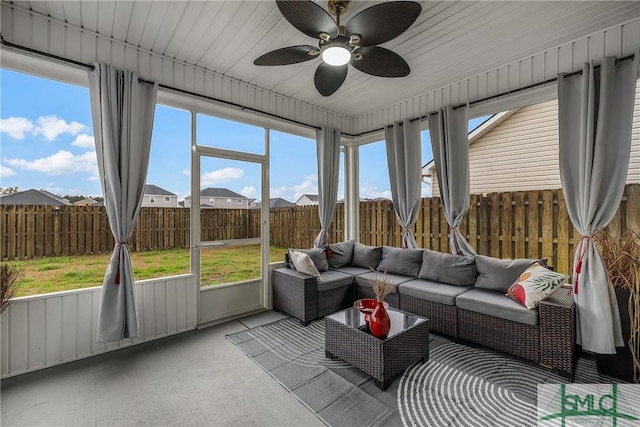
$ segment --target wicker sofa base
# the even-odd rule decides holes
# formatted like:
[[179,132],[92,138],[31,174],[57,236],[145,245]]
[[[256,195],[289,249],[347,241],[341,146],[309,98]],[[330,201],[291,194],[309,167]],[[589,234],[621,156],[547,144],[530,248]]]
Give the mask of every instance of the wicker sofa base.
[[353,304],[354,298],[354,288],[353,284],[323,291],[318,291],[316,278],[291,270],[282,268],[274,270],[273,277],[273,310],[284,312],[300,320],[301,324],[306,325],[312,321],[327,315],[346,308]]
[[430,326],[431,330],[448,335],[455,338],[458,338],[458,308],[454,305],[447,305],[422,299],[407,295],[400,294],[400,309],[412,313],[428,318],[430,322]]
[[514,355],[527,359],[557,372],[568,379],[573,380],[576,359],[575,346],[575,306],[571,290],[567,288],[557,290],[550,298],[540,302],[538,309],[539,313],[539,324],[534,326],[508,320],[480,313],[458,308],[458,338],[478,343]]
[[354,297],[354,291],[353,286],[345,286],[330,290],[318,292],[318,318],[331,314],[349,307],[353,305]]
[[459,338],[488,346],[504,352],[537,362],[540,360],[540,333],[539,326],[535,326],[508,320],[480,313],[458,308]]

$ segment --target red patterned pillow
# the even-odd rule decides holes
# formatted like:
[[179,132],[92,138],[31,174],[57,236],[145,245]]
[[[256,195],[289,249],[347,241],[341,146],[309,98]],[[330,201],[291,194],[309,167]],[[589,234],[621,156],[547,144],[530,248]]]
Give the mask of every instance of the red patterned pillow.
[[529,309],[533,309],[538,307],[539,302],[547,298],[567,280],[570,276],[554,272],[542,266],[538,263],[534,263],[522,273],[516,281],[508,290],[506,295],[511,298],[517,301]]

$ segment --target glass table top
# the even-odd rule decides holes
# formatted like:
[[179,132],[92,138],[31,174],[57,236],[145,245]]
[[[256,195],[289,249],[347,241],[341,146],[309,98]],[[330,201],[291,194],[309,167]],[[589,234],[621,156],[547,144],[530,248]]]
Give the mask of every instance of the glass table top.
[[[423,317],[395,309],[390,307],[387,311],[390,317],[391,325],[387,339],[428,320]],[[366,328],[365,315],[356,308],[354,306],[328,316],[327,317],[353,328],[362,330]]]

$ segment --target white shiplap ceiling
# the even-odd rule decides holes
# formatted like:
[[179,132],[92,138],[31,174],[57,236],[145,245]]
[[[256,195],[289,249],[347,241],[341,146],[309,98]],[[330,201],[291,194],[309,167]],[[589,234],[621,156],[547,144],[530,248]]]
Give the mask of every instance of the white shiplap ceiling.
[[[349,116],[355,117],[537,53],[603,29],[640,17],[640,1],[481,1],[473,2],[451,1],[422,1],[422,13],[414,25],[402,35],[382,46],[393,50],[405,58],[413,71],[407,78],[389,79],[370,76],[350,67],[346,81],[334,95],[325,98],[318,94],[313,84],[313,76],[320,59],[281,67],[260,67],[253,65],[253,60],[262,54],[281,47],[303,44],[317,45],[317,41],[304,35],[289,24],[281,15],[274,1],[48,1],[13,1],[14,5],[93,32],[255,85],[259,87]],[[343,22],[360,11],[377,3],[372,1],[358,2],[352,1]],[[318,1],[320,5],[326,8],[326,1]]]

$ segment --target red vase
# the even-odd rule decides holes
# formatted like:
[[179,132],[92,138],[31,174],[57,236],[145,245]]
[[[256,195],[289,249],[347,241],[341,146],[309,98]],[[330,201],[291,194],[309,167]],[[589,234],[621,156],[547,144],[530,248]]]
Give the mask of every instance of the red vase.
[[384,306],[384,303],[380,301],[370,316],[369,325],[371,332],[375,337],[383,339],[386,338],[390,330],[390,318]]

